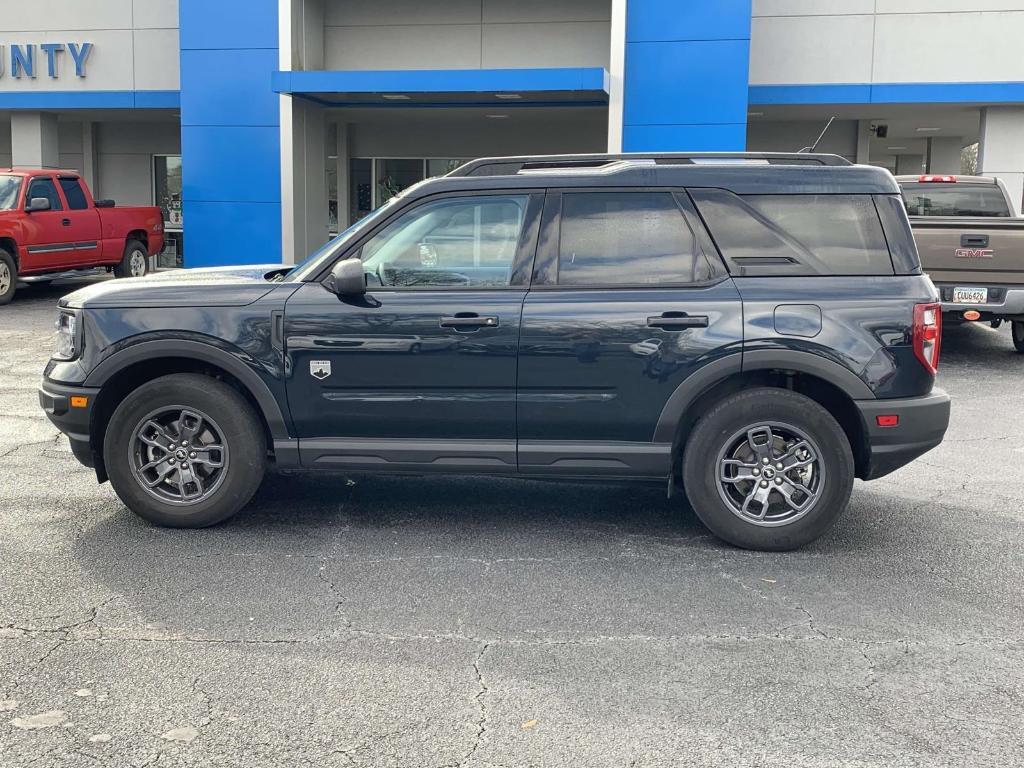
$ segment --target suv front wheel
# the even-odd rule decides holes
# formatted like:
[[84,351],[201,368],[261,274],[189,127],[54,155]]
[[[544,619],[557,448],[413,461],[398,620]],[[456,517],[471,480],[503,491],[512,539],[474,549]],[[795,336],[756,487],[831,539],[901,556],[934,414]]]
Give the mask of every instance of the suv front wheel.
[[759,388],[734,394],[721,400],[698,422],[685,446],[683,457],[683,477],[686,494],[699,518],[717,536],[734,545],[750,549],[782,551],[796,549],[822,536],[835,522],[848,504],[852,489],[854,470],[853,457],[846,434],[830,413],[812,399],[786,389]]
[[250,500],[263,479],[266,455],[266,439],[260,422],[244,397],[228,384],[207,376],[189,373],[164,376],[144,384],[125,397],[110,419],[104,442],[104,461],[113,489],[129,509],[153,523],[169,527],[196,528],[216,524],[235,514]]

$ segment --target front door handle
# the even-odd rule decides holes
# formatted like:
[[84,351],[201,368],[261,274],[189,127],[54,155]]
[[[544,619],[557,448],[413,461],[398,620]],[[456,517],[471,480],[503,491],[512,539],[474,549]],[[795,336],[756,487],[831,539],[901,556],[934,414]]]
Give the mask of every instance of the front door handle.
[[61,221],[62,226],[70,226],[72,221],[68,218],[63,218]]
[[496,316],[481,316],[476,313],[468,312],[460,312],[452,316],[441,316],[439,325],[443,328],[452,328],[458,331],[472,331],[482,327],[498,327],[500,319]]
[[707,315],[689,315],[684,312],[671,311],[662,313],[660,316],[654,316],[648,317],[647,322],[648,327],[657,328],[665,330],[682,330],[690,328],[706,328],[709,324],[709,319]]

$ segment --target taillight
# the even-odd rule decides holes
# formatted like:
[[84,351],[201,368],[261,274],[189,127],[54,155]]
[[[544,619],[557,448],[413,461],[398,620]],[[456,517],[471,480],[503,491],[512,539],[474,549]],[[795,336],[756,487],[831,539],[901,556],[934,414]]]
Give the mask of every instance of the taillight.
[[924,183],[957,183],[957,177],[953,175],[924,175],[919,177],[919,182]]
[[913,326],[913,347],[915,355],[932,375],[936,373],[939,360],[942,330],[941,321],[941,305],[937,303],[915,304]]

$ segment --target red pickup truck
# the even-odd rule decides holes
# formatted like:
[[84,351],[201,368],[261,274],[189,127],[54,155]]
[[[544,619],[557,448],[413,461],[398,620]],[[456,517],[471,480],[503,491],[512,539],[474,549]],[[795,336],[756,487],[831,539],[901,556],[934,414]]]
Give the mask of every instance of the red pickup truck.
[[148,258],[163,249],[163,217],[159,207],[115,207],[111,200],[94,200],[89,189],[76,172],[70,170],[0,169],[0,304],[8,303],[13,297],[20,278],[44,280],[50,275],[76,270],[106,267],[118,277],[141,276],[148,270]]

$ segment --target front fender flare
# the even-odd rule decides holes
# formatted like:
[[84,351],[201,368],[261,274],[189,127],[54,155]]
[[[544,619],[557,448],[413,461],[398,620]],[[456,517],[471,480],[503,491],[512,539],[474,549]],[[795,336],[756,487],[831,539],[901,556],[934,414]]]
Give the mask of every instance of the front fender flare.
[[256,401],[268,425],[273,439],[284,440],[290,438],[288,424],[278,402],[264,380],[240,357],[210,344],[188,339],[156,339],[137,342],[111,355],[103,360],[90,371],[83,385],[91,387],[100,387],[118,373],[131,365],[148,360],[170,357],[181,357],[203,361],[223,369],[240,381]]

